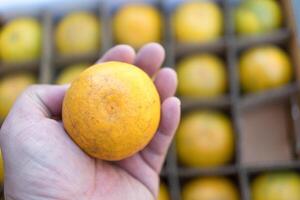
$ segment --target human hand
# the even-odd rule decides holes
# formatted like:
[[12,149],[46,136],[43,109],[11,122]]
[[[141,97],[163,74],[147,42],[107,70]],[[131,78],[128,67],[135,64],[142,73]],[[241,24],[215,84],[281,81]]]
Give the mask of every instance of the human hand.
[[5,165],[5,180],[4,187],[6,200],[16,199],[37,200],[51,199],[60,200],[97,200],[101,199],[108,200],[154,200],[158,192],[159,174],[166,155],[167,150],[178,125],[180,117],[180,101],[174,95],[177,84],[176,72],[168,68],[159,69],[164,59],[164,50],[159,44],[147,44],[136,54],[131,47],[124,45],[117,46],[108,51],[98,62],[102,62],[115,60],[134,64],[142,69],[151,77],[156,73],[154,81],[161,98],[161,121],[157,132],[146,148],[129,158],[115,162],[108,162],[92,158],[83,152],[67,135],[60,120],[54,120],[61,115],[62,103],[67,86],[36,85],[29,88],[19,97],[0,130],[0,143]]

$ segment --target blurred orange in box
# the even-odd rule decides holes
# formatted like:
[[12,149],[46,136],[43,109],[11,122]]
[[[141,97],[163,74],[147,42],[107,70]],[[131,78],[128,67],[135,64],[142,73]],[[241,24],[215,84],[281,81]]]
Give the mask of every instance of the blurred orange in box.
[[239,196],[238,191],[236,187],[229,179],[222,177],[205,177],[201,178],[198,178],[191,181],[184,185],[182,193],[182,200],[239,200]]
[[175,34],[177,41],[183,43],[200,43],[213,41],[221,37],[223,30],[223,18],[221,10],[218,5],[212,2],[206,1],[201,2],[192,2],[184,3],[177,8],[173,16],[172,22],[173,24],[173,30]]
[[129,4],[120,8],[117,12],[114,17],[113,26],[114,36],[117,43],[121,43],[128,44],[134,47],[134,48],[138,48],[149,42],[160,42],[162,35],[162,21],[161,16],[158,10],[153,6],[146,4]]
[[235,24],[237,33],[244,35],[248,35],[259,34],[272,31],[278,28],[282,25],[282,14],[281,9],[279,3],[273,0],[245,0],[238,6],[235,12]]
[[197,111],[184,115],[179,126],[176,137],[176,144],[179,161],[183,164],[190,167],[214,167],[226,164],[227,163],[232,160],[234,151],[234,137],[232,125],[227,116],[219,112],[213,111]]
[[55,42],[58,52],[63,55],[84,54],[95,52],[97,52],[100,48],[101,29],[101,25],[99,20],[94,14],[84,11],[80,11],[78,12],[74,12],[69,14],[60,21],[57,26],[55,32]]
[[255,178],[252,184],[252,200],[299,200],[300,198],[300,175],[294,172],[270,172],[268,173],[262,174]]
[[178,94],[187,97],[196,97],[207,98],[216,97],[224,94],[227,88],[227,78],[225,66],[222,60],[216,56],[212,54],[198,54],[196,55],[189,56],[183,59],[178,63],[177,70],[179,83],[178,86]]
[[34,60],[38,59],[41,53],[41,44],[42,32],[40,23],[36,19],[29,17],[25,17],[23,18],[18,18],[11,21],[4,25],[0,34],[0,59],[5,62],[10,63],[16,63]]
[[242,88],[245,92],[253,92],[262,91],[268,89],[276,88],[282,86],[286,84],[291,80],[292,76],[292,66],[287,54],[281,49],[273,45],[266,45],[264,46],[260,46],[249,49],[242,54],[240,60],[240,80]]

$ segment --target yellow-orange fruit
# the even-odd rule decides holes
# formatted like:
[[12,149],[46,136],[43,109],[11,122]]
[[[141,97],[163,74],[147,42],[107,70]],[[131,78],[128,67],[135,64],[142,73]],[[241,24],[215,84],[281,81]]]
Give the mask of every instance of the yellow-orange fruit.
[[94,14],[87,12],[82,11],[78,12],[75,12],[68,15],[60,21],[55,31],[55,40],[56,46],[59,52],[64,55],[80,54],[84,54],[98,51],[100,47],[101,29],[101,24],[98,18]]
[[1,31],[0,38],[0,57],[2,61],[9,63],[17,63],[29,61],[37,59],[40,55],[41,51],[42,29],[40,23],[36,19],[28,17],[18,18],[11,21],[4,26]]
[[182,196],[182,200],[239,200],[239,195],[236,187],[231,181],[226,178],[222,177],[206,177],[204,178],[198,178],[191,181],[186,184],[183,188]]
[[292,78],[292,65],[287,54],[281,49],[273,45],[268,45],[264,46],[254,47],[246,51],[241,55],[240,62],[240,79],[242,88],[246,92],[256,92],[280,87],[288,83]]
[[179,126],[176,136],[176,142],[178,157],[181,163],[187,166],[192,167],[214,167],[223,165],[227,163],[232,159],[234,151],[234,135],[232,125],[230,121],[227,116],[219,112],[213,111],[195,111],[184,116]]
[[241,1],[240,5],[236,8],[235,13],[235,25],[237,33],[244,35],[251,35],[260,34],[272,31],[279,28],[282,24],[283,18],[281,6],[278,1],[270,0],[244,0],[246,1]]
[[195,43],[209,42],[218,39],[221,35],[223,31],[223,18],[221,10],[215,3],[207,1],[196,1],[192,2],[184,3],[177,8],[174,14],[172,19],[174,32],[176,37],[177,41],[183,43]]
[[252,200],[296,200],[300,199],[300,174],[296,172],[290,171],[278,171],[276,172],[272,172],[264,173],[256,177],[253,181],[251,186],[251,190]]
[[162,21],[160,14],[156,8],[150,5],[142,4],[131,4],[123,7],[115,14],[113,25],[115,38],[118,43],[123,43],[128,44],[134,47],[134,48],[138,48],[149,42],[159,42],[161,38]]
[[152,138],[156,131],[160,120],[160,100],[156,88],[151,79],[147,74],[137,67],[126,63],[116,62],[108,62],[94,65],[86,70],[72,83],[65,96],[63,103],[63,122],[66,130],[72,139],[90,156],[105,160],[121,160],[134,154],[144,148]]
[[178,94],[182,96],[191,97],[210,98],[219,96],[225,93],[227,86],[227,80],[226,69],[224,64],[222,60],[216,56],[212,54],[198,54],[189,56],[181,60],[178,64],[177,68],[179,84],[178,85]]

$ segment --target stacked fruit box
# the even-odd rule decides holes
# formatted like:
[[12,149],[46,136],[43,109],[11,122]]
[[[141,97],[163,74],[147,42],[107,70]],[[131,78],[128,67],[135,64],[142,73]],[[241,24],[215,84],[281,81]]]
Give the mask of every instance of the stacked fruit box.
[[[171,37],[173,56],[172,66],[177,66],[179,78],[179,91],[183,104],[183,117],[176,138],[176,142],[170,152],[166,166],[166,171],[171,188],[180,188],[180,190],[171,190],[172,199],[210,199],[204,195],[222,199],[216,190],[227,193],[227,199],[236,199],[232,187],[221,178],[217,179],[214,177],[227,177],[238,187],[239,199],[251,200],[264,199],[289,199],[288,194],[271,191],[275,187],[300,187],[296,184],[284,183],[283,179],[290,180],[294,179],[294,172],[299,172],[298,149],[298,109],[297,98],[299,70],[299,61],[295,38],[295,22],[291,13],[291,1],[280,1],[280,7],[284,19],[283,25],[278,28],[255,36],[247,35],[248,31],[258,31],[253,26],[260,26],[254,20],[250,10],[256,5],[240,5],[241,2],[217,1],[218,6],[222,9],[224,18],[224,34],[219,39],[204,45],[183,45],[178,42],[179,38]],[[199,96],[208,96],[205,90],[200,94],[200,85],[198,88],[198,98],[194,98],[196,91],[189,92],[187,88],[192,81],[194,72],[190,69],[190,74],[182,80],[181,79],[193,65],[185,63],[197,62],[185,59],[190,55],[201,54],[203,59],[203,53],[212,53],[222,59],[226,67],[227,77],[229,81],[226,92],[219,97],[213,99],[205,100]],[[273,73],[275,68],[271,68],[272,72],[260,71],[257,67],[261,64],[267,67],[268,63],[263,61],[264,54],[268,61],[277,59],[268,54],[272,51],[278,51],[277,47],[281,49],[279,55],[286,54],[292,65],[292,78],[279,86],[274,87],[265,82],[268,78],[263,73]],[[230,140],[224,117],[214,112],[221,112],[231,119],[234,136],[234,154],[229,162],[227,155],[232,145],[226,140]],[[207,70],[198,68],[200,75],[197,84],[201,85],[199,79],[205,78]],[[259,8],[263,7],[263,1],[257,1]],[[267,17],[267,11],[260,16]],[[280,171],[294,171],[284,174]],[[221,91],[220,87],[214,86],[215,89]],[[211,122],[215,128],[208,127]],[[279,73],[284,76],[285,70]],[[171,19],[174,11],[169,14]],[[185,72],[183,64],[187,65]],[[190,59],[200,59],[201,55],[199,57]],[[265,49],[268,53],[262,53]],[[223,80],[219,78],[219,84]],[[264,19],[260,19],[263,24]]]
[[[30,55],[18,55],[17,63],[10,61],[10,55],[1,55],[0,66],[0,118],[4,118],[15,96],[10,94],[33,82],[62,84],[69,82],[87,66],[95,62],[103,52],[118,43],[129,43],[137,49],[147,41],[159,41],[166,48],[166,57],[165,66],[173,67],[178,73],[179,81],[178,95],[182,101],[182,122],[168,155],[161,175],[162,181],[166,186],[165,196],[175,200],[199,199],[204,200],[218,199],[269,200],[264,195],[282,195],[279,190],[272,193],[272,187],[285,187],[288,194],[292,195],[299,190],[300,156],[300,113],[298,101],[300,66],[296,37],[295,19],[292,13],[292,0],[278,0],[280,14],[272,5],[268,6],[272,14],[268,15],[260,0],[259,7],[252,5],[241,5],[241,1],[215,0],[205,6],[191,3],[187,1],[162,0],[143,1],[142,5],[149,5],[156,9],[129,8],[124,6],[134,4],[138,1],[124,1],[107,1],[82,5],[63,10],[62,8],[43,10],[31,16],[41,25],[38,29],[35,24],[29,31],[41,36],[40,40],[35,37],[32,42],[41,47],[40,54],[35,51]],[[2,31],[12,18],[24,17],[23,12],[7,17],[3,14]],[[14,44],[14,38],[10,38],[12,43],[1,41],[7,45],[22,48]],[[146,21],[136,21],[131,19],[143,19],[143,9],[146,16]],[[152,29],[137,28],[149,23]],[[286,197],[279,200],[300,199],[296,197]],[[140,35],[130,36],[131,30]],[[90,30],[91,32],[81,34],[81,30]],[[15,41],[20,37],[17,30]],[[73,12],[83,10],[88,12],[84,13]],[[129,23],[136,23],[133,29]],[[282,24],[279,20],[282,12]],[[85,35],[91,36],[86,40]],[[251,32],[260,32],[255,35]],[[84,18],[85,23],[80,22]]]

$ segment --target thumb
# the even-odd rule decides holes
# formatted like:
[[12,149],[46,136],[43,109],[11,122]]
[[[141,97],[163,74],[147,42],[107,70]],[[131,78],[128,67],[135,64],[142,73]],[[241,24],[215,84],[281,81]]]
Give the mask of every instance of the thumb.
[[65,93],[69,86],[70,85],[65,85],[61,86],[57,85],[34,85],[27,88],[17,100],[14,105],[7,118],[8,120],[13,116],[15,120],[20,120],[24,119],[24,117],[28,119],[29,116],[34,119],[43,118],[50,118],[54,116],[60,116],[61,114],[62,104]]
[[31,127],[36,124],[41,124],[44,119],[50,118],[54,116],[59,116],[61,113],[61,109],[64,96],[66,91],[69,86],[67,85],[62,86],[54,85],[33,85],[24,91],[17,100],[9,113],[2,126],[0,132],[0,138],[1,148],[5,143],[5,146],[9,146],[10,143],[13,148],[15,147],[16,140],[23,140],[29,137],[26,133],[22,138],[21,135],[25,130]]
[[33,124],[39,123],[43,119],[50,118],[61,115],[62,104],[65,93],[69,85],[65,85],[61,86],[57,85],[32,85],[22,93],[16,101],[5,120],[1,128],[0,140],[8,136],[7,132],[19,132]]

